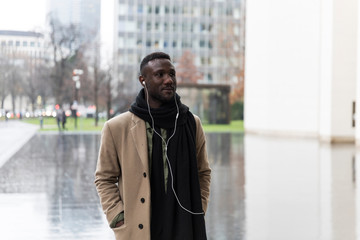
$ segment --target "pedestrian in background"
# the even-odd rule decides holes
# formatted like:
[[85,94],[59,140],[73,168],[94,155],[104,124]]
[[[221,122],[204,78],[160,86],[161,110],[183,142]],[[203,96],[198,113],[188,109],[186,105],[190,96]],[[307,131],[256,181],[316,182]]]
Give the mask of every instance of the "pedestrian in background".
[[59,131],[61,131],[62,116],[62,112],[60,108],[56,113],[56,118]]
[[180,96],[176,94],[176,70],[168,54],[157,52],[144,57],[140,65],[139,83],[143,86],[130,110],[106,122],[103,128],[97,166],[95,174],[95,182],[102,206],[110,226],[113,230],[117,240],[141,239],[172,240],[182,239],[191,240],[201,240],[206,239],[206,233],[204,215],[206,211],[209,198],[211,171],[207,157],[205,137],[201,123],[199,118],[191,113],[186,105],[181,103]]
[[63,130],[66,130],[66,124],[67,118],[66,113],[64,109],[62,109],[62,120],[61,118],[62,122],[62,126]]

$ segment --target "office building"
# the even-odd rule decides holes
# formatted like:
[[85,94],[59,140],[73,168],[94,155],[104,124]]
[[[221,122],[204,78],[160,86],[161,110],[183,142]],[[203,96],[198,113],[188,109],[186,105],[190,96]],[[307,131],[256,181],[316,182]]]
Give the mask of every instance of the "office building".
[[115,5],[115,23],[114,48],[115,54],[114,79],[119,83],[117,91],[129,94],[136,92],[140,87],[137,81],[139,63],[144,56],[153,51],[163,51],[169,54],[176,64],[187,49],[194,55],[194,63],[202,77],[197,83],[216,84],[225,84],[232,85],[240,80],[240,69],[243,64],[244,42],[244,13],[243,0],[191,0],[178,1],[172,0],[116,0]]
[[83,42],[92,40],[97,37],[100,31],[100,13],[101,7],[100,0],[60,0],[62,1],[54,0],[48,0],[48,11],[53,18],[57,20],[64,25],[68,25],[73,24],[78,27],[81,35],[81,41]]

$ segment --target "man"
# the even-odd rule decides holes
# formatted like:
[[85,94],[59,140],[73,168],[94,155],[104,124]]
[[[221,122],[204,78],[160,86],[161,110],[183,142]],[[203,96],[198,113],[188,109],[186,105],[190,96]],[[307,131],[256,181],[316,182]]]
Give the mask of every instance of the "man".
[[207,158],[205,139],[204,133],[199,118],[191,113],[187,107],[181,103],[180,98],[176,93],[176,71],[168,54],[156,52],[145,57],[141,63],[139,81],[144,88],[140,91],[129,111],[122,114],[106,122],[103,128],[98,161],[95,177],[95,182],[104,212],[111,227],[114,231],[117,240],[140,239],[156,239],[177,240],[206,239],[204,216],[208,204],[211,172]]

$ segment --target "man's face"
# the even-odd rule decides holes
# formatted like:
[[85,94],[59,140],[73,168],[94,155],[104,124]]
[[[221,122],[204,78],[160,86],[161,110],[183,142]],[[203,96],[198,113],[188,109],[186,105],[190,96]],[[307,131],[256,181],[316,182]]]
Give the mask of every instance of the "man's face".
[[170,60],[166,59],[155,59],[148,62],[144,69],[144,75],[143,77],[146,83],[146,86],[149,97],[149,103],[152,108],[160,107],[164,103],[171,101],[174,97],[176,89],[176,72],[174,67]]

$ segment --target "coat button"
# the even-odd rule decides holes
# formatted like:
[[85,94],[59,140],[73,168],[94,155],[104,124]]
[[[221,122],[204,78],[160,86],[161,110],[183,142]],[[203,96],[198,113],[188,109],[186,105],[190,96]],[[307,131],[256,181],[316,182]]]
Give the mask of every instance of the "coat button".
[[147,175],[145,171],[143,174],[143,175],[145,179]]
[[143,229],[143,225],[141,224],[138,225],[139,229]]
[[141,198],[141,203],[144,203],[145,201],[145,199],[143,198]]

